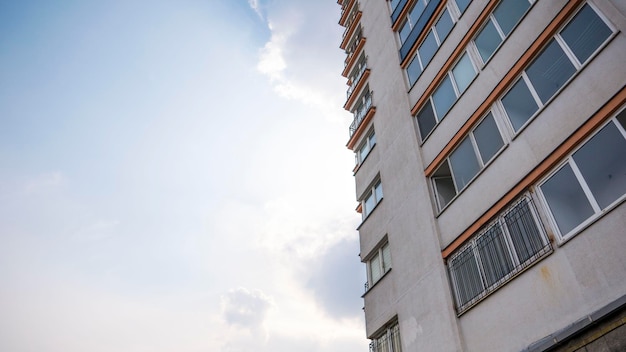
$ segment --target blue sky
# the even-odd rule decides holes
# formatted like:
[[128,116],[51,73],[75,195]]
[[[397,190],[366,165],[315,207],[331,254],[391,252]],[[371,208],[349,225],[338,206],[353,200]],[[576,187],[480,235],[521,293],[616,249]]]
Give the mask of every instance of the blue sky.
[[341,109],[346,89],[341,73],[344,55],[338,47],[343,29],[337,25],[340,9],[336,2],[299,0],[59,1],[0,1],[0,299],[0,351],[280,351],[362,351],[367,349],[361,312],[364,271],[358,259],[354,189],[352,177],[353,154],[345,148],[350,115]]

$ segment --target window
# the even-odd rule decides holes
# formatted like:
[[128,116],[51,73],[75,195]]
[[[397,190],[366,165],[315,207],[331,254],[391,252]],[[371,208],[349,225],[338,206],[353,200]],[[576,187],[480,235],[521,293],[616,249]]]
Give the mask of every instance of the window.
[[364,141],[361,145],[357,150],[356,155],[356,161],[357,165],[360,165],[365,159],[369,154],[371,150],[376,144],[376,136],[374,131],[372,131],[365,139]]
[[455,22],[450,13],[447,7],[442,13],[435,23],[430,29],[424,40],[420,45],[414,57],[407,67],[406,70],[410,87],[414,84],[433,57],[438,49],[450,32]]
[[483,63],[486,63],[500,45],[531,6],[529,0],[502,0],[490,15],[484,26],[473,40],[478,50],[482,59]]
[[349,130],[350,134],[350,138],[354,134],[369,111],[372,106],[372,93],[369,88],[369,83],[363,88],[363,92],[356,102],[353,111],[354,118]]
[[626,109],[600,130],[568,158],[563,165],[539,186],[548,207],[550,215],[555,224],[562,239],[570,238],[580,229],[602,214],[602,211],[609,207],[626,194],[626,134],[624,130],[624,124]]
[[410,33],[412,29],[415,25],[423,12],[429,0],[417,0],[412,8],[409,12],[404,23],[398,32],[400,39],[401,45],[406,40]]
[[460,96],[467,88],[477,74],[477,71],[474,66],[468,52],[465,52],[452,69],[448,72],[425,105],[416,116],[420,132],[421,139],[424,140],[430,133],[439,121],[441,121]]
[[448,260],[448,266],[457,307],[458,314],[462,313],[487,295],[503,285],[513,276],[534,263],[544,255],[550,252],[551,248],[536,214],[532,201],[527,197],[523,197],[498,215],[494,221],[489,224]]
[[399,328],[398,323],[394,322],[387,327],[379,336],[371,341],[370,346],[370,352],[401,352],[401,344]]
[[524,71],[519,79],[513,86],[501,99],[502,103],[507,114],[513,130],[517,132],[535,115],[537,111],[548,103],[553,97],[607,40],[613,32],[602,20],[589,4],[585,4],[572,19],[546,46]]
[[471,2],[471,0],[456,0],[456,3],[459,10],[461,14],[464,13],[464,12]]
[[370,288],[383,277],[391,268],[391,258],[389,246],[388,242],[376,250],[371,258],[367,261],[368,273],[368,282]]
[[400,2],[400,0],[391,0],[389,1],[390,5],[391,11],[394,11],[396,7],[397,7]]
[[380,180],[378,180],[371,189],[368,190],[362,201],[363,211],[363,219],[365,219],[373,210],[382,199],[383,197],[382,185]]
[[504,146],[504,142],[492,113],[490,112],[468,135],[450,155],[433,175],[431,178],[438,207],[440,211],[472,180],[481,169],[485,167]]

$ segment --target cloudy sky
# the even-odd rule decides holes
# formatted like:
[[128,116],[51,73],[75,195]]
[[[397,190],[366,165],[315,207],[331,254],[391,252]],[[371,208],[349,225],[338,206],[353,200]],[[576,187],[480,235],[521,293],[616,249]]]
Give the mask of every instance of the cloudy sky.
[[353,154],[345,148],[351,116],[341,109],[345,98],[345,79],[340,76],[345,56],[338,47],[343,29],[337,25],[341,7],[333,0],[57,0],[0,1],[0,350],[8,352],[160,351],[257,352],[366,352],[362,306],[364,269],[358,258],[356,203],[352,176]]

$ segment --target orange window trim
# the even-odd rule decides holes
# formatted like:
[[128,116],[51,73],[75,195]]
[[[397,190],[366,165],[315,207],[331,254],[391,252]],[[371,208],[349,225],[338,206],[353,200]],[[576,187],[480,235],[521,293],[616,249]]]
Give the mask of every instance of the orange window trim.
[[418,48],[419,44],[421,44],[424,39],[433,25],[435,21],[440,15],[446,7],[447,1],[442,1],[435,10],[433,14],[425,26],[424,29],[413,45],[411,49],[407,54],[404,60],[400,64],[401,68],[406,70],[406,68],[413,57]]
[[[485,115],[494,103],[516,78],[520,75],[522,71],[556,33],[557,31],[584,0],[571,0],[567,4],[539,36],[492,91],[486,99],[471,116],[428,166],[425,170],[426,177],[430,177],[451,152],[462,140],[481,117]],[[427,95],[424,95],[418,104],[423,103],[432,92]],[[418,110],[415,106],[411,112],[414,116]],[[432,84],[429,88],[434,87]]]
[[353,151],[356,144],[356,143],[360,138],[360,137],[364,132],[371,119],[372,119],[375,114],[376,110],[376,107],[372,106],[369,110],[368,112],[361,122],[359,126],[348,142],[347,144],[347,148]]
[[612,117],[617,110],[626,103],[626,87],[624,87],[615,95],[601,108],[545,159],[517,184],[458,237],[442,251],[443,258],[446,259],[455,251],[514,200],[522,194],[529,187],[537,182],[549,172],[608,119]]
[[362,37],[359,41],[359,43],[352,54],[342,73],[342,76],[347,77],[348,74],[357,59],[357,54],[361,51],[364,46],[366,37]]
[[363,73],[353,91],[348,99],[344,105],[344,109],[348,110],[349,112],[352,108],[354,103],[359,95],[358,93],[361,91],[370,74],[371,70],[370,69],[366,69]]
[[399,15],[395,23],[392,23],[392,29],[394,32],[399,30],[400,26],[405,22],[400,19],[406,19],[406,17],[408,13],[410,8],[412,8],[415,3],[418,0],[408,0],[403,9]]
[[347,19],[351,11],[353,4],[357,1],[355,0],[351,0],[348,4],[340,18],[339,23],[342,26],[344,26]]
[[359,11],[350,25],[346,34],[340,46],[341,49],[345,50],[347,44],[354,33],[360,21],[362,15],[362,11]]

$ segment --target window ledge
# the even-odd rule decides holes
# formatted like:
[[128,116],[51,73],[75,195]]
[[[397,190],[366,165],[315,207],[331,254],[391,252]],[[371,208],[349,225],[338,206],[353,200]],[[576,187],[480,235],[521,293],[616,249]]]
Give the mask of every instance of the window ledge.
[[367,290],[361,297],[362,298],[363,298],[371,291],[372,291],[375,286],[380,282],[391,272],[393,268],[391,268],[385,272],[375,283],[370,286]]
[[[588,60],[578,69],[574,73],[550,98],[547,102],[542,105],[520,128],[518,131],[515,131],[507,114],[506,119],[513,132],[512,140],[515,140],[536,118],[544,112],[553,101],[557,99],[560,94],[566,89],[587,66],[591,64],[595,59],[615,38],[621,32],[617,30],[604,42],[602,46],[598,48],[594,54],[590,56]],[[496,100],[501,102],[502,97],[514,86],[512,84],[506,91],[507,92],[503,94]],[[516,82],[520,79],[522,79],[520,74],[518,80],[512,81]],[[527,66],[523,71],[524,73]],[[536,55],[533,60],[537,57]]]
[[621,206],[626,200],[626,194],[623,195],[611,205],[606,208],[598,213],[593,215],[588,219],[583,222],[565,236],[561,236],[557,226],[551,219],[550,224],[556,229],[558,234],[556,243],[559,248],[583,232],[605,216],[607,214],[611,212],[615,209]]
[[356,230],[359,231],[360,229],[364,224],[370,217],[384,200],[384,196],[374,207],[370,212],[362,221],[360,225],[358,226]]

